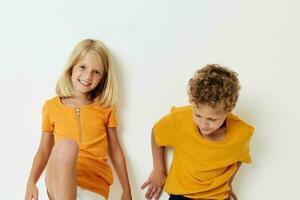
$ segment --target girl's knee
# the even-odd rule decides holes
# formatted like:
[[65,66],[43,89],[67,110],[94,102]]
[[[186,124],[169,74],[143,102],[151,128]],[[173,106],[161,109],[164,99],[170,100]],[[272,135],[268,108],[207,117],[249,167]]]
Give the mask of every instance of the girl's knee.
[[59,141],[58,142],[55,146],[62,148],[74,149],[78,151],[79,147],[76,141],[72,139],[63,139]]
[[54,146],[54,151],[52,152],[56,155],[53,155],[55,160],[59,160],[63,162],[66,161],[76,160],[78,155],[79,150],[79,146],[78,146],[77,142],[71,139],[64,139],[60,141]]

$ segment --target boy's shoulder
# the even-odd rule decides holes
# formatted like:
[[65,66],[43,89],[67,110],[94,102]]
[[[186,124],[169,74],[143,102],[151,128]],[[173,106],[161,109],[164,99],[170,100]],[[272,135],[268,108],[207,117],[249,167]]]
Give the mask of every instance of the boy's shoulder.
[[176,106],[171,107],[170,112],[168,115],[173,121],[173,122],[177,123],[178,122],[183,123],[192,122],[192,106],[190,105],[185,105],[187,106],[174,107]]
[[187,113],[187,114],[192,112],[192,108],[191,105],[187,105],[185,106],[179,106],[181,107],[172,106],[170,110],[170,114],[173,115],[179,115]]
[[243,130],[243,133],[246,129],[246,133],[247,132],[251,135],[253,134],[254,128],[254,127],[247,122],[241,119],[236,115],[232,113],[229,113],[227,117],[227,118],[229,122],[231,127],[237,130]]

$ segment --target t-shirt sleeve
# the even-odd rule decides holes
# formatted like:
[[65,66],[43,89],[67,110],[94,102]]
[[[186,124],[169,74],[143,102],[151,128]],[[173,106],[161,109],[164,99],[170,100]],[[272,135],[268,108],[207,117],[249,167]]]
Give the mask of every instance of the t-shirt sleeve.
[[107,125],[107,127],[113,128],[117,126],[116,113],[115,107],[113,106],[109,111]]
[[244,147],[242,151],[242,153],[240,161],[244,162],[245,163],[251,163],[252,161],[250,154],[250,152],[249,141]]
[[42,114],[42,131],[47,132],[53,132],[54,128],[52,123],[51,123],[49,111],[49,106],[47,102],[46,102],[43,107]]
[[254,131],[254,128],[251,127],[249,130],[249,132],[250,136],[248,140],[244,146],[242,150],[240,161],[241,161],[248,164],[252,162],[251,156],[250,153],[250,139]]
[[158,146],[174,146],[174,130],[172,118],[170,113],[169,115],[167,115],[154,124],[153,128],[153,132],[155,140]]

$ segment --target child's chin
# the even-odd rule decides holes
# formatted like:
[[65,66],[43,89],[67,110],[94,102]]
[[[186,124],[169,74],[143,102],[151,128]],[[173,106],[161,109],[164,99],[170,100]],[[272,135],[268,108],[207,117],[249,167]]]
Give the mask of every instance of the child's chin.
[[209,131],[201,130],[201,133],[205,135],[208,135],[212,133],[212,131]]

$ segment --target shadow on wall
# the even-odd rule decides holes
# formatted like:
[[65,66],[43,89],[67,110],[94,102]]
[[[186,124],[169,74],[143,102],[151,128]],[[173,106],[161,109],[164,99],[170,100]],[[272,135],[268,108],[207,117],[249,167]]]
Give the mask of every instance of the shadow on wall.
[[[123,135],[124,131],[123,125],[125,121],[123,118],[124,114],[124,109],[126,105],[126,96],[124,92],[125,91],[123,87],[125,85],[125,81],[123,75],[123,68],[119,63],[115,56],[111,53],[113,64],[114,71],[117,83],[117,100],[116,105],[118,124],[118,128],[117,126],[119,137],[120,143],[122,147],[126,161],[129,179],[131,185],[133,198],[134,198],[134,192],[135,190],[138,186],[136,178],[136,174],[134,172],[134,168],[133,161],[128,158],[130,158],[127,153],[125,148],[124,141],[125,135]],[[113,171],[114,182],[110,189],[110,192],[109,199],[119,199],[122,191],[122,188],[120,184],[117,176],[112,166],[112,164],[110,160],[109,161],[109,165],[112,167]]]

